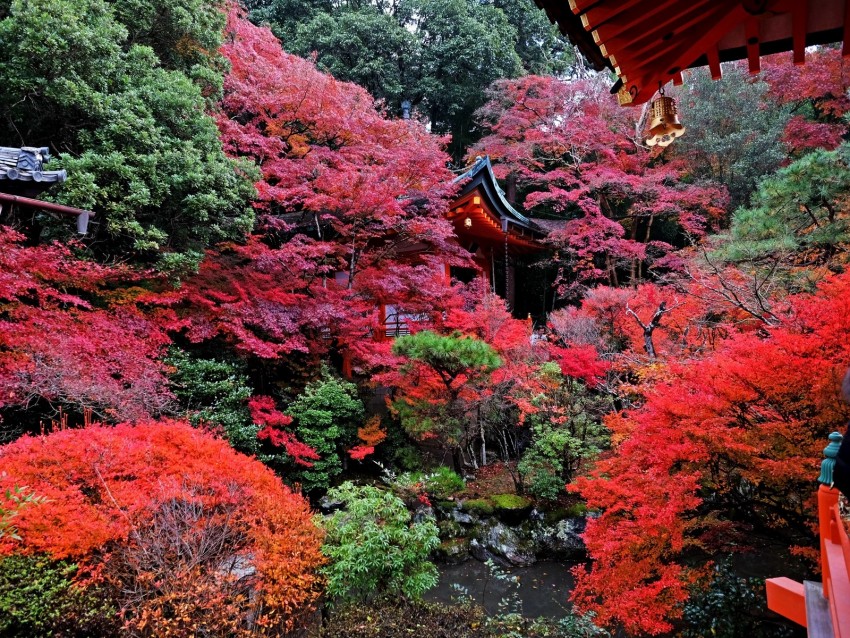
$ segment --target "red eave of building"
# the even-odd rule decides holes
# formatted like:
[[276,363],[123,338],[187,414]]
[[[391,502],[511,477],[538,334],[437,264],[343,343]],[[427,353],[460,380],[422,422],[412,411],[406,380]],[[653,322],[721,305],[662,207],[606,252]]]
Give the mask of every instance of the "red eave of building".
[[477,189],[453,203],[447,217],[453,223],[457,236],[466,240],[474,240],[477,244],[498,245],[503,245],[506,241],[513,252],[535,252],[545,249],[539,239],[530,233],[526,234],[524,229],[511,226],[505,234],[500,216],[489,206],[483,193]]
[[708,65],[714,78],[720,78],[720,62],[747,59],[751,73],[760,71],[760,56],[792,50],[796,64],[804,63],[806,46],[844,41],[844,56],[848,55],[849,0],[693,0],[686,2],[673,0],[534,0],[570,38],[598,71],[607,66],[618,75],[618,94],[621,104],[641,104],[650,100],[658,89],[669,81],[680,83],[682,69]]

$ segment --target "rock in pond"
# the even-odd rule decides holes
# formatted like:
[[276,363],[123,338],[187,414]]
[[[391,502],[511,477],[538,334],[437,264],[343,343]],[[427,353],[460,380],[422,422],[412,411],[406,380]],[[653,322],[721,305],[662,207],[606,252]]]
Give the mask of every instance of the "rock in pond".
[[515,531],[500,521],[490,519],[483,524],[477,537],[470,545],[470,550],[475,557],[480,560],[486,560],[493,557],[502,558],[510,564],[516,566],[526,566],[534,564],[537,559],[533,547],[529,542],[522,540]]

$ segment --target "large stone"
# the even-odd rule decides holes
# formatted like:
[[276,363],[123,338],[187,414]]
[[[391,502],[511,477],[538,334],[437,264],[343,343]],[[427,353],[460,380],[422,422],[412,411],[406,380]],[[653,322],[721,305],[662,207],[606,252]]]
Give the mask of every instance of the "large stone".
[[424,505],[420,505],[413,513],[413,523],[420,523],[427,520],[434,520],[434,512],[433,508]]
[[528,498],[514,494],[499,494],[493,496],[489,499],[493,504],[495,513],[501,520],[510,525],[517,525],[526,520],[527,520],[533,509],[533,501]]
[[573,517],[563,519],[551,525],[543,523],[534,526],[531,532],[533,542],[539,554],[561,559],[574,559],[583,556],[586,551],[584,542],[580,535],[584,532],[587,520],[583,517]]
[[470,558],[471,544],[468,538],[454,538],[443,541],[437,549],[437,557],[442,561],[448,564],[459,564],[466,561]]
[[517,566],[527,566],[535,563],[537,559],[532,544],[527,540],[521,539],[517,532],[500,521],[489,519],[480,529],[480,533],[477,541],[486,552],[504,559],[512,565]]
[[465,525],[471,525],[477,522],[477,518],[470,514],[458,508],[454,508],[449,514],[450,517],[454,522]]
[[330,514],[342,508],[343,502],[339,500],[333,499],[326,495],[325,495],[318,502],[319,511],[324,514]]

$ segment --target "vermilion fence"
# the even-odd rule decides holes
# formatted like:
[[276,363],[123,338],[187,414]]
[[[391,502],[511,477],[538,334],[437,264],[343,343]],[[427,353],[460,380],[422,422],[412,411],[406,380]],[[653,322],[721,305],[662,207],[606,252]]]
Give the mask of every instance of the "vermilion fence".
[[832,486],[832,475],[838,450],[843,436],[836,432],[830,435],[830,443],[824,451],[826,458],[823,462],[818,493],[818,506],[822,583],[807,581],[801,583],[785,577],[767,579],[766,584],[768,608],[807,628],[808,636],[822,638],[850,638],[850,539],[839,510],[839,491]]

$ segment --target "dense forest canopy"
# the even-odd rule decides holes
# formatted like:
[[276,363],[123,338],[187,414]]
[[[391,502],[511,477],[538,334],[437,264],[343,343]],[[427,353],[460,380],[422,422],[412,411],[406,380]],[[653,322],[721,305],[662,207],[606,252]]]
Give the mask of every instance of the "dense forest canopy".
[[461,159],[466,146],[478,136],[473,112],[483,104],[485,88],[494,80],[525,74],[564,74],[576,62],[572,48],[531,0],[431,0],[312,2],[297,0],[253,0],[248,3],[251,19],[258,24],[268,23],[287,52],[307,57],[314,55],[318,66],[338,78],[358,83],[383,102],[389,113],[400,116],[404,100],[428,119],[434,132],[451,134],[450,153],[457,160]]
[[[244,6],[212,0],[0,0],[0,147],[46,146],[69,178],[42,197],[95,211],[88,235],[75,237],[69,218],[4,202],[0,221],[0,635],[273,636],[302,629],[324,604],[319,636],[357,635],[364,614],[409,635],[409,623],[459,627],[470,636],[602,636],[606,629],[636,635],[767,635],[756,593],[723,598],[728,587],[746,587],[720,565],[767,538],[786,561],[814,555],[812,481],[827,434],[850,415],[837,390],[850,359],[848,83],[839,49],[813,48],[801,68],[787,54],[766,58],[759,77],[729,63],[720,82],[697,68],[674,90],[688,134],[665,151],[645,145],[646,111],[619,108],[604,75],[591,75],[531,0],[253,1]],[[518,518],[550,530],[580,517],[588,560],[575,567],[574,612],[553,622],[426,604],[418,599],[435,583],[433,557],[471,551],[473,533]],[[487,154],[512,206],[549,230],[522,288],[546,282],[546,314],[517,318],[474,262],[478,246],[460,245],[448,215],[460,186],[451,167]],[[751,601],[743,618],[731,599]],[[406,333],[390,335],[388,316]]]

